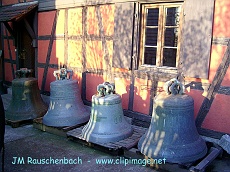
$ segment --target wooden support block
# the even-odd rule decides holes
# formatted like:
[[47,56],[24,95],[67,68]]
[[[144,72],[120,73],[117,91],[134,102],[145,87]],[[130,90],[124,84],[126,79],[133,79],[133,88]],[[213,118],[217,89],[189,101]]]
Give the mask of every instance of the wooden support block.
[[75,126],[61,127],[56,127],[48,126],[44,125],[42,121],[42,116],[41,118],[37,118],[33,120],[33,127],[42,131],[43,131],[53,134],[58,135],[64,137],[66,137],[66,133],[69,131],[82,126],[83,125],[85,125],[85,123],[76,125]]
[[7,125],[11,125],[13,127],[11,128],[16,128],[24,125],[28,125],[33,123],[33,120],[32,119],[28,120],[24,120],[14,121],[6,119],[5,122]]
[[189,170],[192,172],[204,172],[206,167],[213,162],[218,155],[222,153],[223,150],[220,148],[211,147],[210,152],[198,165],[194,166],[192,166]]
[[[102,143],[92,143],[94,148],[98,149],[113,155],[123,155],[125,150],[128,150],[134,147],[136,147],[139,140],[141,136],[145,133],[147,129],[145,128],[132,125],[133,130],[134,130],[132,135],[131,136],[127,138],[116,142]],[[83,126],[69,131],[67,133],[67,137],[79,143],[89,146],[90,143],[85,140],[82,136],[81,131],[82,133]],[[91,145],[90,147],[92,147]]]

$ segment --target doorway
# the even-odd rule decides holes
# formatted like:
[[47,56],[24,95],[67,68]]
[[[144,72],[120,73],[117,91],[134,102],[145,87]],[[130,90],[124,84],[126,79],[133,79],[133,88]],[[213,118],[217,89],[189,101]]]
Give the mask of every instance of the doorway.
[[[18,23],[18,60],[18,65],[20,65],[16,68],[19,68],[17,69],[24,68],[32,69],[32,77],[34,77],[35,71],[35,49],[33,46],[33,40],[25,26],[24,19]],[[26,19],[30,26],[31,26],[33,22],[33,18],[28,16],[27,17]]]

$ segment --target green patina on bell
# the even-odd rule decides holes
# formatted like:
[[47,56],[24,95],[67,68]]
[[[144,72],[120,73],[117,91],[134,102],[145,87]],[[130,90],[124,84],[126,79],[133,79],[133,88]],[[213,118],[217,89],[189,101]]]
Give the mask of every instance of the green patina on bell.
[[86,141],[94,143],[103,143],[114,142],[122,140],[127,138],[132,135],[133,131],[131,125],[127,122],[125,118],[124,119],[123,110],[121,104],[121,96],[117,94],[115,94],[115,85],[107,82],[104,83],[99,85],[98,85],[97,89],[98,93],[92,96],[92,104],[90,120],[89,121],[83,129],[82,132],[82,136]]
[[50,102],[49,107],[47,112],[43,118],[43,124],[50,126],[61,127],[68,126],[72,126],[84,123],[88,121],[89,119],[90,114],[85,107],[82,101],[79,90],[77,80],[72,80],[73,71],[72,70],[68,70],[64,68],[59,69],[61,70],[54,71],[54,76],[56,77],[56,81],[51,82],[50,87]]
[[38,82],[36,78],[29,77],[32,71],[28,69],[24,68],[21,69],[16,71],[16,77],[17,78],[12,81],[12,96],[9,107],[7,109],[5,113],[6,120],[7,119],[13,121],[19,121],[28,120],[36,118],[41,117],[46,113],[47,109],[47,105],[42,100],[38,86]]
[[179,82],[175,78],[165,83],[164,88],[165,92],[160,93],[159,95],[155,97],[154,101],[152,118],[150,126],[146,133],[141,138],[138,144],[138,148],[142,154],[154,159],[166,159],[166,162],[177,163],[182,163],[193,162],[205,156],[207,152],[207,148],[204,140],[200,137],[198,133],[195,125],[194,114],[194,102],[193,98],[188,95],[184,94],[184,86]]

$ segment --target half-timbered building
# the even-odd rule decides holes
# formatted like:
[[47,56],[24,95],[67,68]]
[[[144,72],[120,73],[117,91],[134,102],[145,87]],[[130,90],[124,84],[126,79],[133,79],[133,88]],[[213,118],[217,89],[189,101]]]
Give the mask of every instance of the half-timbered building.
[[116,86],[116,92],[122,96],[122,105],[126,116],[131,117],[136,124],[145,126],[149,125],[153,108],[153,99],[162,89],[164,83],[170,79],[178,77],[185,84],[186,92],[194,98],[195,104],[194,116],[199,133],[203,135],[218,138],[225,134],[230,134],[230,71],[229,67],[230,57],[230,32],[229,28],[230,4],[229,0],[122,0],[41,0],[37,1],[27,0],[1,0],[0,8],[1,36],[0,48],[1,64],[1,84],[10,85],[15,76],[15,71],[20,68],[29,68],[34,70],[33,76],[38,78],[39,88],[43,94],[49,93],[50,82],[54,81],[53,72],[64,65],[74,71],[74,79],[78,79],[81,90],[81,96],[85,104],[90,105],[92,95],[96,93],[96,86],[105,81],[114,82]]

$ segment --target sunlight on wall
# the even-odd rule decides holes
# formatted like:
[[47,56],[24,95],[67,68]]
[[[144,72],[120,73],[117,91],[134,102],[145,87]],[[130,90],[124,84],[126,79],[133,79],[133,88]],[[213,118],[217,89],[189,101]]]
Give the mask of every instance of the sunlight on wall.
[[68,62],[67,66],[70,67],[82,67],[82,41],[72,40],[68,40]]
[[69,9],[68,12],[68,35],[81,35],[83,34],[82,29],[82,8],[72,8],[74,9]]
[[100,10],[102,19],[102,23],[104,28],[104,34],[110,36],[112,36],[114,33],[114,15],[115,5],[102,5],[101,7],[100,5]]
[[64,40],[57,40],[55,41],[54,41],[51,55],[52,59],[55,59],[51,61],[50,62],[50,63],[55,64],[59,64],[57,65],[64,64]]
[[[222,46],[214,45],[212,47],[211,58],[210,69],[209,76],[209,80],[211,83],[213,79],[219,66],[226,51],[227,46]],[[229,67],[222,83],[223,86],[230,86],[230,69]]]
[[102,48],[102,42],[100,41],[87,41],[86,48],[86,67],[89,68],[99,69],[103,69],[103,56],[104,54]]
[[230,10],[229,12],[230,5],[230,1],[228,0],[215,0],[215,8],[214,17],[213,32],[213,36],[216,37],[230,37],[230,29],[229,31],[230,25],[229,21],[230,19]]
[[129,100],[130,84],[130,79],[120,78],[115,78],[115,87],[116,93],[120,95],[122,99],[122,108],[124,109],[128,109]]
[[149,114],[150,97],[150,91],[149,89],[150,83],[151,82],[145,79],[135,78],[135,82],[134,95],[134,99],[133,110],[141,113],[148,114]]
[[57,20],[56,29],[56,35],[64,35],[64,28],[65,14],[65,10],[60,10],[59,13]]
[[91,6],[93,7],[88,7],[87,10],[87,33],[90,35],[99,35],[99,31],[98,20],[96,14],[96,10],[95,6]]

